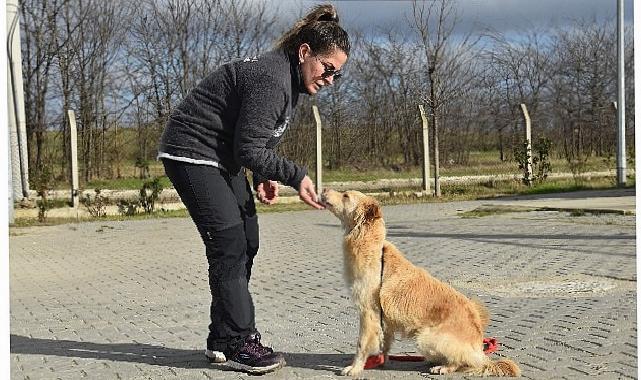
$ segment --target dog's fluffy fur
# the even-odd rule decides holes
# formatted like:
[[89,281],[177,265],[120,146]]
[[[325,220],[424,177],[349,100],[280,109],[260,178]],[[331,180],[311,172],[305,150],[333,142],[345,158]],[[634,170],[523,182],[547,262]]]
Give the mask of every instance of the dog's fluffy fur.
[[[430,373],[443,374],[459,371],[477,375],[520,376],[520,369],[513,361],[504,359],[492,362],[483,352],[483,335],[489,319],[485,306],[468,298],[448,285],[431,276],[426,270],[417,267],[407,260],[397,248],[386,240],[386,231],[380,206],[375,199],[356,191],[338,192],[325,189],[321,198],[329,210],[341,220],[345,233],[343,242],[345,275],[360,315],[360,327],[357,351],[352,363],[342,371],[343,375],[358,376],[364,368],[365,361],[369,355],[381,352],[387,357],[396,332],[414,338],[419,351],[428,362],[437,364],[430,368]],[[384,254],[384,270],[381,282],[381,258]],[[380,324],[381,308],[383,317],[383,332]]]

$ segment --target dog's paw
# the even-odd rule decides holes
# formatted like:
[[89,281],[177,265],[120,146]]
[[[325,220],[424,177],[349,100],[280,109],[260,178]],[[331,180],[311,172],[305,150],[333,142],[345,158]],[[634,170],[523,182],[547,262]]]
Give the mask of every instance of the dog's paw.
[[341,371],[341,375],[346,376],[348,376],[352,368],[352,366],[348,366],[342,369],[344,370]]
[[439,375],[448,374],[454,372],[455,372],[456,368],[457,367],[451,366],[434,366],[429,369],[430,374],[441,374]]
[[360,369],[350,365],[350,366],[345,367],[341,372],[341,375],[346,376],[356,377],[360,375],[362,373],[362,369]]

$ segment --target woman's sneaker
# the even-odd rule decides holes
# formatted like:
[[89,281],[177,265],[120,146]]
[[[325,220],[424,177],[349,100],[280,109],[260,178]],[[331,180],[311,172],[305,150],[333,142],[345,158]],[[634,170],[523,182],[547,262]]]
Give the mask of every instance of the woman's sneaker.
[[260,333],[250,335],[246,338],[243,346],[233,354],[226,357],[226,365],[232,368],[255,374],[260,374],[269,372],[277,369],[285,365],[284,356],[280,353],[275,353],[271,348],[263,346],[260,342]]

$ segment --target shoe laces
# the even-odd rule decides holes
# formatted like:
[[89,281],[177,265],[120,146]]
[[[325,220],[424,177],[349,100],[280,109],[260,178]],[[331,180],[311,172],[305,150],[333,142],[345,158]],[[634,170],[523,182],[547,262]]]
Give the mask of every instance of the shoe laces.
[[253,352],[254,352],[260,356],[265,356],[265,355],[273,353],[273,349],[269,347],[264,346],[260,341],[262,336],[258,332],[254,334],[247,337],[247,342],[248,348]]

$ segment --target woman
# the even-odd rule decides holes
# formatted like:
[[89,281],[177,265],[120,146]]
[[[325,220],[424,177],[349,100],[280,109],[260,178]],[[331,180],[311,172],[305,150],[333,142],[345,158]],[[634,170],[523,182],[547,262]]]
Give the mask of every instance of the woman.
[[172,112],[160,142],[159,153],[167,174],[189,212],[205,244],[209,270],[209,282],[212,298],[206,356],[212,362],[224,362],[232,368],[254,373],[265,373],[284,365],[284,356],[261,344],[260,335],[256,329],[253,303],[248,287],[253,260],[259,248],[258,224],[252,193],[243,168],[251,170],[258,201],[271,205],[278,200],[278,181],[297,190],[302,201],[314,208],[321,209],[313,184],[304,168],[277,154],[274,150],[287,127],[300,93],[312,95],[341,76],[340,70],[347,60],[350,49],[348,34],[339,26],[336,10],[332,5],[318,5],[279,39],[275,49],[261,56],[234,61],[223,65],[200,82]]

